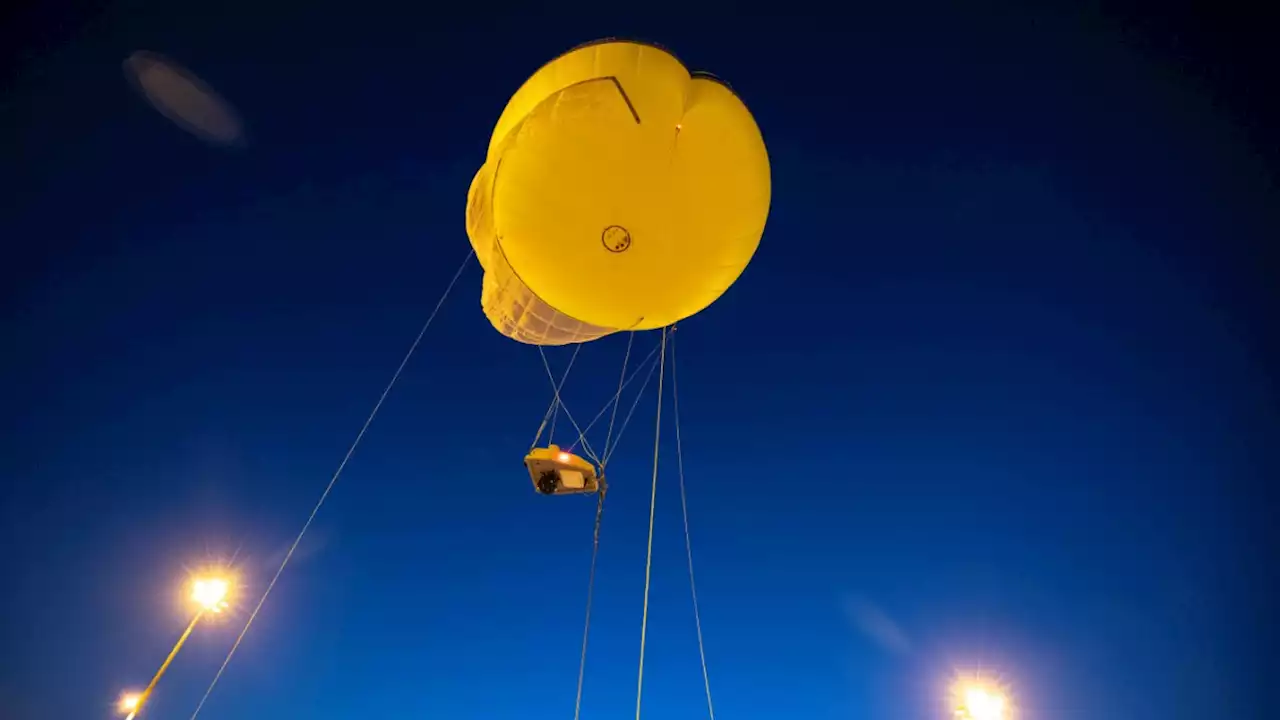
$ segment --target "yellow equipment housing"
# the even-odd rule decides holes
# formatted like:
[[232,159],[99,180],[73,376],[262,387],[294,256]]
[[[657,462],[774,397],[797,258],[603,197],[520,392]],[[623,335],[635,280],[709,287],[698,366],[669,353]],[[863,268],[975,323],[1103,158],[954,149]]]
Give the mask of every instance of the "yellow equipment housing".
[[564,450],[552,444],[545,448],[535,448],[526,456],[524,461],[536,491],[545,495],[556,495],[594,493],[598,491],[603,481],[593,464],[577,455]]

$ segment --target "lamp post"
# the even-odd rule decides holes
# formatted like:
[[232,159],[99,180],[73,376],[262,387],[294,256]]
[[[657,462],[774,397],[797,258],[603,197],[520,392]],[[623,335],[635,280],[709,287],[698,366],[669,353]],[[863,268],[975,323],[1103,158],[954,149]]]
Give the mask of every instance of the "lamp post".
[[201,619],[207,614],[221,612],[227,605],[227,597],[231,588],[231,581],[225,577],[196,578],[192,583],[190,597],[197,609],[190,622],[173,647],[145,689],[140,693],[130,693],[122,696],[119,702],[119,711],[127,714],[125,720],[133,720],[143,708],[158,683]]

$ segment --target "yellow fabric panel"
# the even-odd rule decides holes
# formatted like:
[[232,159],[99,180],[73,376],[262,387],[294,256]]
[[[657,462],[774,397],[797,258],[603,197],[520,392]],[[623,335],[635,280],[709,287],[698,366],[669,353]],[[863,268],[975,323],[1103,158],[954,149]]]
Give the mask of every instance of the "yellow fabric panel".
[[505,336],[523,343],[551,346],[589,342],[616,331],[587,324],[557,311],[534,295],[511,271],[510,265],[499,258],[492,268],[486,271],[483,278],[481,303],[483,311],[495,328]]
[[[566,88],[582,82],[605,77],[616,77],[626,87],[629,94],[641,93],[658,78],[666,78],[665,88],[678,87],[680,82],[687,82],[689,74],[676,58],[661,49],[640,43],[599,41],[575,48],[546,64],[527,80],[508,102],[493,131],[487,160],[494,160],[509,132],[546,99]],[[648,82],[637,82],[642,74]],[[658,82],[659,89],[665,84]]]
[[473,182],[468,202],[468,233],[486,271],[482,303],[495,328],[516,340],[542,344],[586,341],[623,329],[653,329],[695,314],[715,301],[740,276],[756,250],[767,216],[771,192],[767,151],[750,112],[726,86],[709,78],[693,77],[667,52],[634,43],[603,43],[574,50],[543,68],[514,96],[495,129],[488,160]]
[[524,343],[542,345],[562,345],[592,341],[616,331],[612,329],[589,325],[557,311],[537,297],[519,278],[503,256],[494,233],[490,200],[495,166],[487,162],[474,178],[469,192],[467,214],[467,231],[478,260],[485,271],[482,282],[481,305],[486,316],[497,330],[506,336]]
[[492,164],[486,163],[475,176],[469,189],[466,217],[467,234],[481,267],[487,270],[490,266],[490,258],[496,239],[493,228],[493,219],[489,203],[493,179]]

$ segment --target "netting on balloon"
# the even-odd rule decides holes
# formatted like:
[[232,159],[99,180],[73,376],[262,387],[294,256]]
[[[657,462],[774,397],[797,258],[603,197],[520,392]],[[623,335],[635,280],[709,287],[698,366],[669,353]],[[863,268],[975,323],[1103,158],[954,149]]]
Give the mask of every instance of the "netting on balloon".
[[595,340],[618,331],[583,322],[557,311],[532,292],[515,274],[497,249],[492,255],[490,266],[483,278],[481,303],[484,312],[496,329],[507,337],[523,343],[552,346],[580,343]]

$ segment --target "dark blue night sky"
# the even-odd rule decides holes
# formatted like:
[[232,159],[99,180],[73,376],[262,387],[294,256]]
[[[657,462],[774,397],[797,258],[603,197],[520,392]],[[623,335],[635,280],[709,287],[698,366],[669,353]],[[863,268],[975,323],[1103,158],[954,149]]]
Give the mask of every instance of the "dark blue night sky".
[[[108,717],[120,689],[145,683],[185,624],[176,589],[186,567],[234,555],[249,586],[234,617],[198,628],[143,717],[185,720],[390,375],[466,252],[464,197],[504,101],[541,63],[584,41],[612,34],[653,40],[730,81],[756,115],[771,153],[775,198],[755,261],[727,296],[676,333],[688,505],[712,692],[723,720],[934,720],[953,668],[989,669],[1009,682],[1028,720],[1255,719],[1277,636],[1266,620],[1276,564],[1267,547],[1280,423],[1274,332],[1277,155],[1260,100],[1262,47],[1201,17],[1142,23],[1118,11],[1037,12],[909,6],[895,12],[815,11],[507,13],[472,2],[450,5],[230,2],[203,7],[138,1],[18,11],[4,44],[0,387],[0,718],[30,720]],[[537,352],[497,335],[479,312],[479,269],[465,272],[199,717],[209,720],[557,719],[572,717],[594,501],[536,497],[520,462],[551,394]],[[634,708],[655,398],[650,385],[612,465],[582,717],[629,717]],[[671,424],[664,425],[644,701],[645,717],[676,720],[707,717],[685,558]],[[133,92],[120,65],[134,50],[158,51],[188,66],[237,107],[248,131],[243,148],[216,148],[180,130]],[[621,335],[585,347],[567,387],[568,408],[588,418],[611,396],[626,341]]]

